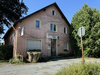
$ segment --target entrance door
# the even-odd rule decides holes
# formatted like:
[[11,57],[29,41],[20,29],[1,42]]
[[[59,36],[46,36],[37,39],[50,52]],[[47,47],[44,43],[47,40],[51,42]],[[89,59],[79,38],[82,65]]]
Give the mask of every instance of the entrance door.
[[56,56],[56,39],[51,39],[51,56]]

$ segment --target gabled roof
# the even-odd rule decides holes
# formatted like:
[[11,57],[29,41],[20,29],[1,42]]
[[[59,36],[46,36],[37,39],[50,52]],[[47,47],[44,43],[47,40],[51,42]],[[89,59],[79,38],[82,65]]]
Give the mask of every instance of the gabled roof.
[[[35,12],[23,18],[18,20],[19,21],[14,22],[13,26],[14,26],[23,20],[39,12],[46,9],[47,8],[54,5],[58,10],[62,16],[62,17],[66,22],[68,25],[69,27],[70,25],[70,24],[60,9],[56,3],[52,3],[54,4],[51,4]],[[8,34],[13,28],[11,26],[6,33],[3,38],[5,38]]]

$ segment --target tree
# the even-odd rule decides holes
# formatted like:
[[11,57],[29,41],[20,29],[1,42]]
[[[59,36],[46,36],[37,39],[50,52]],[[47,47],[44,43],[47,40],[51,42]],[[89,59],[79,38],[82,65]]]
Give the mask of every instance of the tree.
[[3,26],[6,25],[8,28],[10,26],[12,22],[14,22],[18,20],[22,17],[23,17],[23,14],[27,14],[26,13],[28,10],[27,6],[23,3],[23,0],[0,0],[0,34],[2,34],[4,29],[3,30]]
[[73,48],[74,49],[77,56],[81,56],[81,50],[80,37],[79,37],[77,32],[78,32],[79,27],[81,26],[85,27],[85,32],[86,30],[85,36],[83,38],[83,42],[84,52],[85,56],[92,57],[100,57],[100,13],[95,7],[94,9],[89,7],[87,4],[83,4],[85,5],[77,12],[76,13],[73,17],[72,20],[71,25],[70,36],[71,44]]

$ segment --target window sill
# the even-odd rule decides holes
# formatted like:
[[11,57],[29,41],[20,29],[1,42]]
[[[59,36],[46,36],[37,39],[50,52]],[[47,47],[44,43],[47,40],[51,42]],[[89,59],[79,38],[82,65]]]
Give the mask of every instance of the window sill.
[[66,34],[67,36],[67,33],[63,33]]
[[42,29],[40,28],[35,28],[38,29]]
[[64,49],[62,50],[68,52],[68,50],[66,49]]
[[49,30],[52,32],[56,32],[58,31],[53,31]]

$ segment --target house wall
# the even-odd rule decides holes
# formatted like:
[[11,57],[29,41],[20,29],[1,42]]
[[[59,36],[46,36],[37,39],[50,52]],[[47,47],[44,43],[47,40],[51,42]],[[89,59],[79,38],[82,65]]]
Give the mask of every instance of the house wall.
[[[16,44],[14,41],[14,45],[17,45],[14,47],[17,47],[17,54],[20,54],[18,53],[25,55],[23,56],[27,56],[26,49],[27,38],[28,39],[41,40],[42,44],[42,55],[45,56],[51,56],[51,51],[52,50],[48,49],[48,45],[52,44],[51,43],[51,39],[49,39],[45,36],[48,34],[53,34],[57,36],[61,36],[60,37],[59,41],[57,38],[56,44],[57,52],[56,50],[57,54],[57,55],[61,53],[71,53],[72,51],[69,40],[69,27],[68,25],[62,17],[61,14],[60,14],[55,6],[52,6],[48,7],[45,11],[43,10],[37,13],[36,14],[29,17],[18,23],[15,28],[16,28],[16,32],[17,34],[15,39],[17,40]],[[57,32],[54,32],[50,31],[50,25],[51,23],[57,25]],[[63,43],[66,42],[69,44],[69,51],[65,52],[63,49]],[[38,30],[35,26],[35,21],[38,20],[41,22],[41,28],[39,29]],[[22,36],[20,36],[20,31],[19,27],[24,27],[24,35]],[[67,27],[67,34],[64,34],[64,27]],[[53,9],[56,13],[56,15],[54,16],[52,15],[52,11]]]

